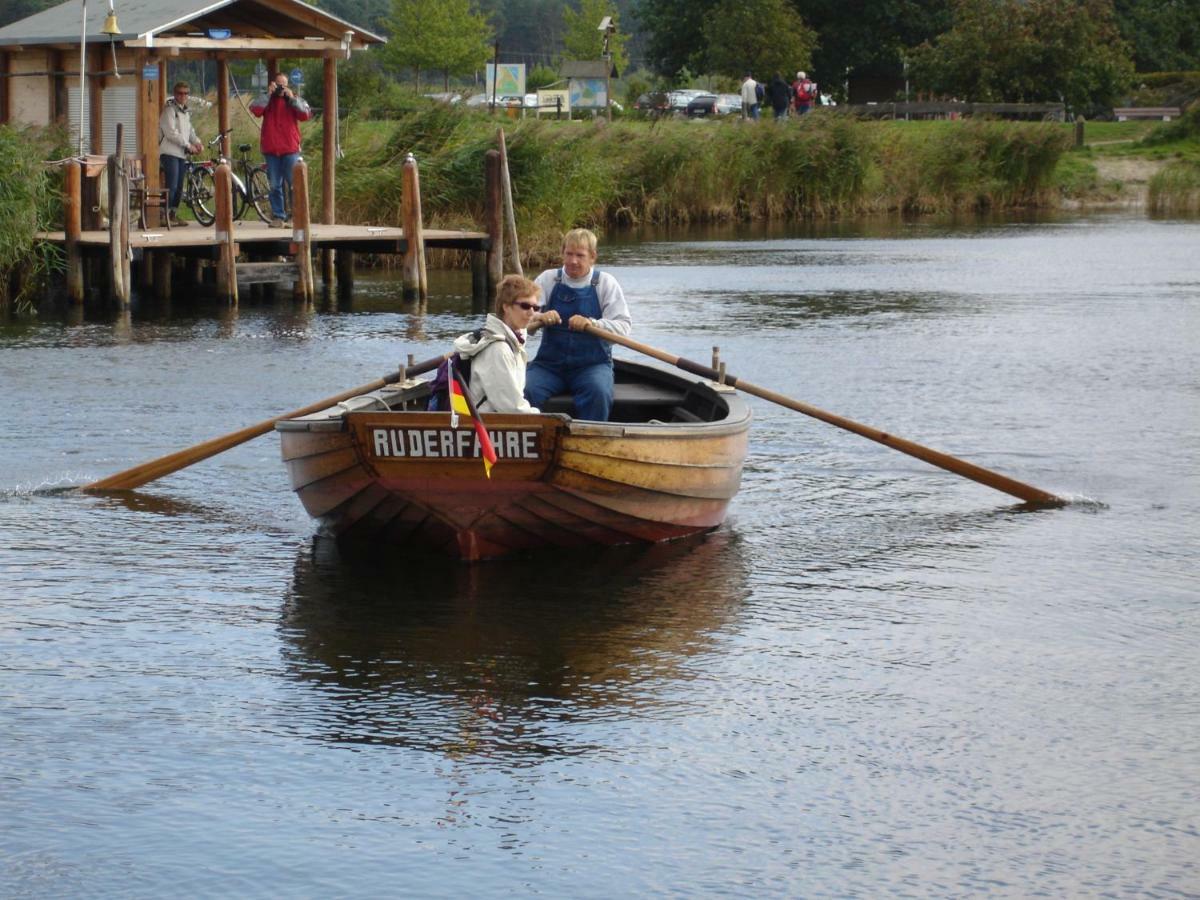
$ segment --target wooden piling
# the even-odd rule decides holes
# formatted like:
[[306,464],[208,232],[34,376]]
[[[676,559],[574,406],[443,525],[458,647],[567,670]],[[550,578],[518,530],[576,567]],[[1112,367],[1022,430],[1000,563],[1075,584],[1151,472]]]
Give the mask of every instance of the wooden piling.
[[129,198],[123,144],[123,124],[117,123],[116,152],[108,158],[109,228],[109,284],[110,298],[122,308],[128,307],[130,300],[130,254],[128,224]]
[[293,171],[293,249],[299,276],[297,294],[307,303],[313,302],[315,296],[312,257],[312,237],[308,173],[307,164],[301,159],[296,164]]
[[172,295],[172,268],[173,257],[169,250],[158,250],[150,254],[153,271],[153,287],[155,297],[160,300],[169,301]]
[[480,250],[472,250],[470,254],[472,279],[472,311],[477,313],[487,311],[488,303],[487,252]]
[[1074,128],[1074,146],[1081,149],[1085,143],[1085,120],[1082,114],[1077,114],[1075,119]]
[[335,256],[336,272],[336,290],[339,298],[347,298],[352,294],[354,283],[354,251],[347,249],[338,249]]
[[405,251],[402,264],[402,290],[404,299],[426,299],[428,290],[418,164],[410,152],[406,157],[402,171],[402,223],[405,239]]
[[[324,61],[323,72],[323,86],[324,110],[322,114],[322,147],[321,224],[333,225],[336,221],[336,173],[338,114],[337,60],[328,56]],[[322,249],[321,254],[322,280],[328,290],[335,276],[340,279],[343,269],[335,258],[348,251]]]
[[236,272],[237,247],[234,239],[232,190],[233,186],[232,173],[228,163],[222,163],[216,167],[214,175],[216,195],[215,226],[215,240],[218,246],[217,282],[216,287],[218,297],[231,305],[238,304],[238,290]]
[[489,236],[489,245],[487,249],[487,297],[493,297],[498,283],[503,277],[503,217],[501,163],[500,153],[496,150],[488,150],[485,155],[485,216],[484,229]]
[[69,299],[74,304],[82,304],[84,299],[84,283],[83,262],[79,247],[79,241],[82,230],[82,169],[79,160],[71,159],[65,165],[64,180],[65,248],[67,261],[66,280]]
[[515,218],[515,211],[504,129],[500,128],[498,132],[498,142],[501,159],[503,198],[508,240],[507,242],[512,270],[517,274],[523,276]]

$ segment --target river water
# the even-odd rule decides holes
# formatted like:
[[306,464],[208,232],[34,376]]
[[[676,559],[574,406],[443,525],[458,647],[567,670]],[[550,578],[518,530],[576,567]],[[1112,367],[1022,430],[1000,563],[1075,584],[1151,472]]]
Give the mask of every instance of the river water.
[[601,261],[626,287],[640,341],[704,362],[716,343],[734,375],[1071,497],[1065,509],[1027,511],[1009,497],[755,397],[751,455],[727,525],[701,541],[580,556],[550,550],[533,559],[468,567],[379,553],[348,559],[320,539],[289,489],[273,434],[121,497],[80,495],[75,486],[379,377],[411,353],[424,360],[474,325],[466,275],[436,272],[426,312],[401,304],[394,279],[363,276],[349,305],[304,310],[287,299],[227,311],[205,298],[81,316],[47,301],[37,318],[0,324],[0,894],[6,897],[557,896],[1200,895],[1200,593],[1196,552],[1200,528],[1200,223],[1113,216],[1040,222],[850,225],[820,231],[659,236],[604,246]]

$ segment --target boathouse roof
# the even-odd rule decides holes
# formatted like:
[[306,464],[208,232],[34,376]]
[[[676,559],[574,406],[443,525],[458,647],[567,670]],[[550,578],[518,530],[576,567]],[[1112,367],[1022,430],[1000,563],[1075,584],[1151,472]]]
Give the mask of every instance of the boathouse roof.
[[[299,0],[207,0],[117,0],[116,13],[121,33],[114,37],[116,43],[129,47],[159,48],[236,54],[279,52],[286,55],[321,55],[333,49],[329,42],[336,41],[343,50],[362,49],[369,44],[386,42],[384,38]],[[74,0],[69,1],[0,28],[0,47],[13,49],[33,45],[79,46],[82,27],[80,4]],[[87,9],[87,43],[109,42],[109,36],[100,32],[109,11],[104,2],[93,2]]]

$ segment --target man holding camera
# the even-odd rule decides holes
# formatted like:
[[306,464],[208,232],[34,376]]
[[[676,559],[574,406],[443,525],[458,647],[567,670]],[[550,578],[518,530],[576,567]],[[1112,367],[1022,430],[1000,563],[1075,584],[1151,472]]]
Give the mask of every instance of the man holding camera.
[[292,185],[293,169],[300,156],[300,135],[298,124],[311,118],[311,107],[289,87],[287,74],[279,72],[271,83],[269,94],[261,94],[251,105],[250,110],[252,114],[263,119],[260,147],[265,159],[270,189],[270,201],[273,217],[269,227],[282,228],[287,226],[288,212],[285,205],[283,186],[285,181],[290,192]]

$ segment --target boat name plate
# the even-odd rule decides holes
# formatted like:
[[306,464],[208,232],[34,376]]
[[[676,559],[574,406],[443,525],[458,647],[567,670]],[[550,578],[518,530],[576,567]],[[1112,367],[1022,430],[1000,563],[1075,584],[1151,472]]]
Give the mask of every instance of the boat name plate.
[[[478,438],[472,428],[372,426],[369,430],[369,451],[371,456],[378,459],[420,458],[425,459],[479,459],[481,454]],[[489,428],[488,432],[499,459],[542,460],[539,438],[540,429],[504,428]]]

